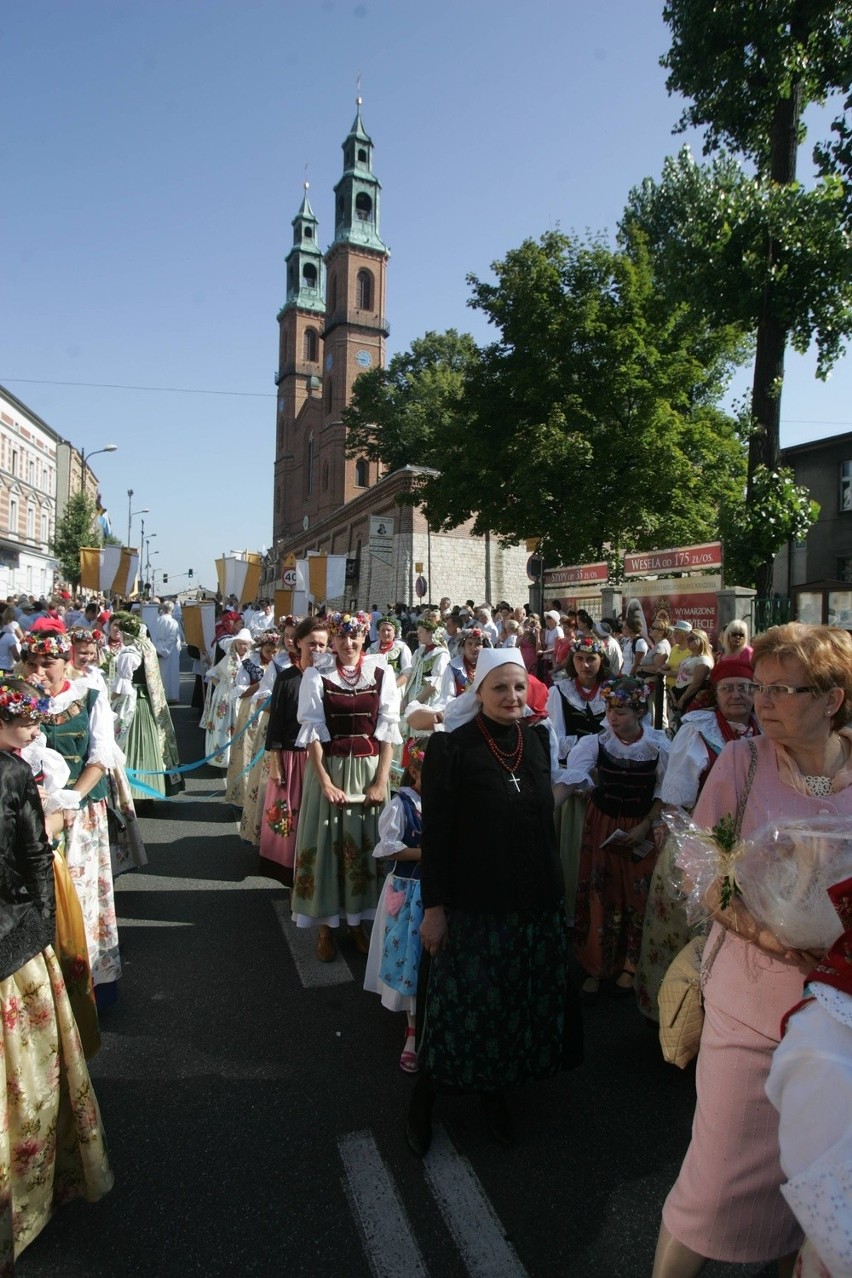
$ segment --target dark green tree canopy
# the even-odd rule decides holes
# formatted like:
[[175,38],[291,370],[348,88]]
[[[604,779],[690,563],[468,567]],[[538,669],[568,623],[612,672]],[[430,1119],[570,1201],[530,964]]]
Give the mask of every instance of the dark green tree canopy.
[[[551,556],[572,562],[601,554],[605,543],[629,550],[717,535],[720,503],[741,497],[745,478],[743,449],[733,422],[715,407],[730,372],[745,351],[736,329],[708,327],[685,302],[674,306],[657,288],[641,235],[627,236],[622,250],[550,231],[539,242],[528,240],[494,265],[494,282],[470,277],[473,307],[483,312],[498,332],[495,341],[479,352],[466,343],[463,368],[446,369],[439,379],[434,361],[413,371],[423,344],[415,344],[382,379],[371,373],[359,378],[347,418],[351,453],[367,448],[389,464],[419,463],[435,467],[441,475],[422,477],[416,495],[434,527],[453,527],[473,517],[476,532],[492,531],[508,541],[544,535]],[[458,334],[444,347],[429,333],[429,351],[453,354]],[[441,386],[447,391],[442,404],[433,399]]]
[[69,497],[62,515],[56,522],[54,533],[50,546],[51,552],[57,559],[63,578],[74,586],[80,586],[80,547],[101,546],[102,537],[96,521],[97,515],[95,505],[84,492],[76,492]]

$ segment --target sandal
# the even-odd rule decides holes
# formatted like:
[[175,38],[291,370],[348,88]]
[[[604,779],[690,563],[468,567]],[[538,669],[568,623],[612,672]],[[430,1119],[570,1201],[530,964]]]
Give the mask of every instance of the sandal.
[[417,1072],[419,1067],[418,1056],[416,1048],[415,1031],[414,1027],[407,1027],[405,1036],[404,1047],[400,1057],[399,1064],[401,1070],[407,1073],[412,1074]]

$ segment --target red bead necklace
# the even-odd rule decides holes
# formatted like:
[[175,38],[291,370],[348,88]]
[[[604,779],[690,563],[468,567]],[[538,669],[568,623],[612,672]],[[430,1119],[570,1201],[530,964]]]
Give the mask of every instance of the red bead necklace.
[[516,736],[516,744],[510,752],[501,751],[485,724],[481,715],[477,715],[476,721],[490,751],[497,762],[509,775],[509,780],[517,792],[521,791],[519,780],[515,773],[519,768],[523,758],[524,748],[524,739],[519,722],[515,722]]
[[591,690],[585,689],[580,683],[579,678],[575,678],[574,682],[577,694],[584,702],[589,702],[597,696],[599,691],[599,685],[595,684]]
[[355,687],[361,678],[361,673],[363,662],[363,656],[361,656],[355,666],[351,668],[344,667],[338,658],[336,666],[339,675],[343,682],[350,687]]

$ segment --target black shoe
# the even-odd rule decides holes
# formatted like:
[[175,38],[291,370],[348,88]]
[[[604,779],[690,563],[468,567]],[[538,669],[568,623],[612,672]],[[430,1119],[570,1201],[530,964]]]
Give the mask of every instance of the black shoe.
[[505,1097],[502,1092],[484,1094],[482,1098],[482,1105],[488,1127],[492,1134],[501,1144],[508,1145],[512,1144],[515,1134],[513,1122],[507,1108]]
[[431,1117],[435,1094],[420,1079],[414,1089],[410,1105],[406,1129],[406,1140],[409,1147],[418,1157],[424,1157],[430,1147],[432,1136]]

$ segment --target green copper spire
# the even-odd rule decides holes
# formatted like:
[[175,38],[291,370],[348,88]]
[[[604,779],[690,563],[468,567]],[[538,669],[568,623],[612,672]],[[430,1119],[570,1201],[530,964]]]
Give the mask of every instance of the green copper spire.
[[323,256],[318,244],[318,221],[312,210],[308,196],[309,183],[305,181],[303,202],[293,222],[293,245],[286,259],[286,299],[284,309],[296,308],[323,313],[325,309],[324,296],[325,288]]
[[380,197],[381,185],[372,172],[372,159],[373,143],[366,131],[361,115],[361,98],[358,96],[356,116],[350,131],[342,145],[344,156],[344,173],[335,187],[335,230],[334,243],[347,242],[387,254],[388,250],[380,236]]

